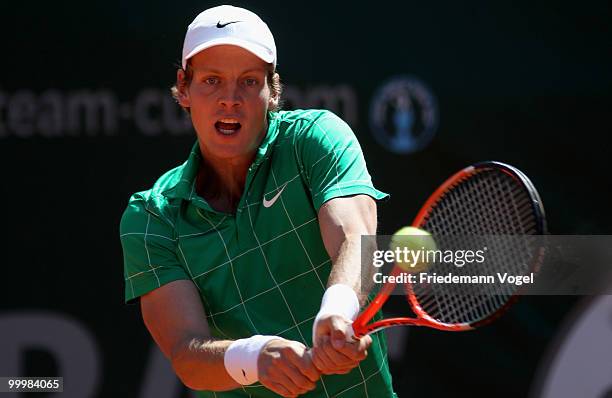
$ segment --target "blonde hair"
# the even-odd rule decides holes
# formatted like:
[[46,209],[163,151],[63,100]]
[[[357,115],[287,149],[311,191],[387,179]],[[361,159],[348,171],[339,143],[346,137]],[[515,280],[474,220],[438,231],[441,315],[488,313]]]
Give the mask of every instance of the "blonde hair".
[[[269,112],[275,112],[281,109],[281,100],[282,86],[279,75],[271,64],[269,64],[269,69],[267,75],[267,81],[272,97],[278,98],[274,106],[268,109]],[[182,83],[181,89],[185,89],[190,84],[193,77],[193,71],[190,66],[190,62],[188,62],[185,71],[185,77]],[[178,82],[170,88],[172,97],[179,103],[179,87],[177,86]],[[190,113],[189,107],[182,107],[186,112]]]

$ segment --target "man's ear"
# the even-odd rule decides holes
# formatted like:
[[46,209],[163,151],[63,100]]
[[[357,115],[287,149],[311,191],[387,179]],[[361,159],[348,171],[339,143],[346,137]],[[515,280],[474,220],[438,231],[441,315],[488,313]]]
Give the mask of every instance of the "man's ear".
[[279,100],[278,95],[271,95],[269,100],[268,109],[276,109],[278,108]]
[[191,107],[188,88],[188,84],[186,80],[186,72],[182,69],[178,69],[177,72],[176,86],[177,90],[177,100],[180,106],[187,108]]
[[[280,98],[280,93],[278,92],[274,92],[274,90],[271,90],[271,93],[269,101],[269,109],[277,109],[279,104]],[[274,73],[272,78],[275,82],[272,84],[277,84],[280,77],[279,77],[278,73]]]

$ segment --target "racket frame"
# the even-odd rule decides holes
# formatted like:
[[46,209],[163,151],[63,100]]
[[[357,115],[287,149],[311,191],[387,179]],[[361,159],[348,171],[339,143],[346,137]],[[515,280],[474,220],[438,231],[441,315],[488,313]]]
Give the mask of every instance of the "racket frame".
[[[385,319],[369,324],[368,323],[382,307],[395,288],[395,283],[386,282],[373,300],[355,320],[350,331],[354,338],[359,338],[365,335],[393,326],[424,326],[445,331],[468,331],[489,323],[503,314],[515,302],[518,297],[516,293],[508,299],[504,305],[484,319],[471,323],[464,323],[450,324],[441,322],[428,315],[422,308],[414,294],[410,283],[405,283],[407,297],[411,307],[417,318],[398,317]],[[422,207],[413,221],[411,225],[418,228],[422,226],[440,198],[450,189],[475,173],[485,169],[497,169],[520,181],[531,200],[531,205],[537,221],[536,229],[538,234],[545,235],[547,231],[545,214],[541,199],[533,184],[526,175],[514,167],[498,161],[485,161],[467,167],[454,174],[438,187],[430,196]],[[403,270],[395,265],[389,275],[398,276]],[[544,253],[540,253],[541,258]]]

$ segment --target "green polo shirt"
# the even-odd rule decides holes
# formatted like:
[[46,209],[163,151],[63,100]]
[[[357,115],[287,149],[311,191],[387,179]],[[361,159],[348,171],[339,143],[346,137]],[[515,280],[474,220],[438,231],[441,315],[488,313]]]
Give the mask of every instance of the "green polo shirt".
[[[364,194],[379,200],[388,196],[374,188],[358,141],[348,125],[335,115],[324,110],[297,110],[274,113],[270,119],[268,131],[247,174],[245,190],[234,215],[213,210],[196,192],[194,180],[202,157],[197,142],[184,164],[167,172],[157,180],[152,189],[132,195],[121,221],[120,234],[124,255],[125,300],[129,302],[148,292],[174,280],[191,280],[199,290],[212,336],[219,338],[236,339],[258,334],[276,335],[312,346],[312,322],[318,311],[332,265],[321,238],[317,213],[322,204],[335,197]],[[315,390],[304,397],[388,397],[393,395],[384,339],[376,333],[368,358],[348,375],[323,376]],[[221,393],[201,392],[201,397],[273,397],[278,396],[258,383],[240,389]]]

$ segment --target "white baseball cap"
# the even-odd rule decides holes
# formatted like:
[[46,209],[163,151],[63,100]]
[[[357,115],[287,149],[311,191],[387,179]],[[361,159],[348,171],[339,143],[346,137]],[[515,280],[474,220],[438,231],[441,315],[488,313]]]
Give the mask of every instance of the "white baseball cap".
[[255,13],[242,8],[227,5],[223,5],[208,9],[199,14],[188,27],[184,42],[182,54],[182,68],[186,68],[187,60],[205,49],[218,45],[236,45],[249,51],[267,63],[271,63],[276,67],[276,48],[273,36],[266,23],[261,20]]

